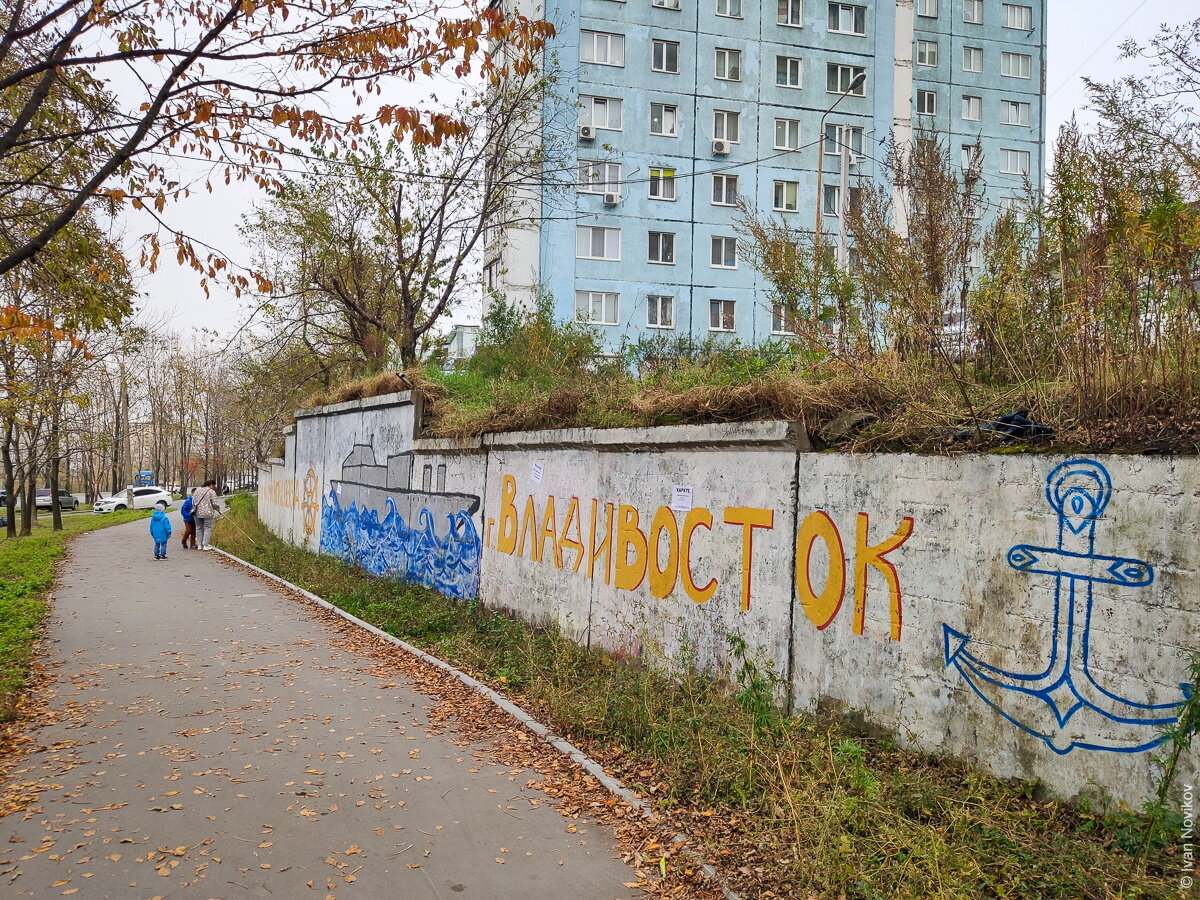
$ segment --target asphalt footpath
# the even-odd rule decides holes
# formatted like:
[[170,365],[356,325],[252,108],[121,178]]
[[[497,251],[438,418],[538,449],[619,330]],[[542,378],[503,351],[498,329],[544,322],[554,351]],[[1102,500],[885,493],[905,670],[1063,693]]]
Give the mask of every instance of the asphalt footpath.
[[526,785],[533,773],[498,764],[483,751],[430,731],[426,696],[370,673],[368,663],[341,648],[308,607],[210,553],[180,550],[178,513],[167,561],[155,561],[145,520],[77,536],[57,581],[47,628],[51,720],[33,732],[36,749],[9,772],[7,789],[34,797],[31,805],[0,820],[0,896],[7,898],[347,898],[611,899],[643,896],[623,885],[637,877],[616,855],[615,838],[605,827],[562,818],[547,797]]

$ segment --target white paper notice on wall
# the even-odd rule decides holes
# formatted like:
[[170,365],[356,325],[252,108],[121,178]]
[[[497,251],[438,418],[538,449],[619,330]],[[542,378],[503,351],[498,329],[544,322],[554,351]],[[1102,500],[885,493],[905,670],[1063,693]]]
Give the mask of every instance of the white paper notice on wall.
[[671,509],[675,511],[690,511],[693,507],[693,493],[691,485],[674,485],[672,491]]
[[533,484],[541,484],[543,479],[544,471],[544,463],[541,461],[536,461],[532,463],[531,477]]

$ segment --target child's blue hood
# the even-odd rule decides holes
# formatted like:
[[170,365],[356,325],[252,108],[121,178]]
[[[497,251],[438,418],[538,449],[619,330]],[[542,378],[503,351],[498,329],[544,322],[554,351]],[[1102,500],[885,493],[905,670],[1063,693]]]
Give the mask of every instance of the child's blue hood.
[[167,515],[165,511],[160,509],[155,509],[152,515],[152,519],[165,518]]

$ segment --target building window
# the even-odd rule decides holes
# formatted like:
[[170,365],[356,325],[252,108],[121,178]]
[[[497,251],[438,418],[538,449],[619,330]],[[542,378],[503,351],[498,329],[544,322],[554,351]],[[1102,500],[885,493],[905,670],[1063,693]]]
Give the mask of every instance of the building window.
[[916,111],[918,115],[932,116],[936,115],[937,109],[937,92],[925,90],[917,90],[916,95]]
[[675,74],[679,74],[679,42],[664,40],[652,40],[652,71]]
[[976,144],[970,144],[961,146],[961,167],[965,170],[977,172],[981,171],[983,156],[981,147]]
[[1030,172],[1030,152],[1010,149],[1002,149],[1001,154],[1001,173],[1028,176]]
[[863,128],[859,126],[840,125],[828,122],[825,127],[824,144],[824,152],[828,155],[840,155],[842,151],[842,142],[850,144],[851,154],[860,158],[863,154]]
[[719,236],[711,238],[711,247],[710,266],[714,268],[737,269],[737,238]]
[[675,173],[674,168],[650,167],[649,172],[649,195],[650,199],[676,200]]
[[680,0],[652,0],[652,4],[654,7],[679,11],[681,8]]
[[621,99],[589,96],[581,95],[579,99],[580,105],[580,111],[579,124],[592,126],[601,129],[622,130],[622,103]]
[[1004,27],[1028,31],[1033,31],[1032,7],[1005,3],[1003,7],[1004,17]]
[[576,317],[578,321],[593,324],[616,325],[618,321],[618,308],[619,294],[614,292],[576,291]]
[[657,264],[668,265],[675,264],[675,233],[650,231],[649,235],[648,248],[648,262]]
[[774,334],[785,335],[793,335],[797,333],[794,316],[786,310],[782,303],[776,302],[772,304],[772,318],[771,331]]
[[828,31],[836,33],[864,36],[866,32],[866,7],[832,2],[828,6]]
[[485,264],[484,273],[485,288],[488,290],[495,290],[499,282],[501,267],[501,259],[495,259]]
[[1027,208],[1023,200],[1016,197],[1009,196],[1001,198],[998,206],[999,214],[1003,216],[1012,216],[1017,222],[1025,222],[1027,217]]
[[1001,74],[1006,77],[1027,79],[1031,78],[1032,59],[1030,55],[1010,52],[1001,52]]
[[674,297],[666,295],[647,295],[647,327],[655,328],[670,329],[674,327],[673,311]]
[[710,323],[709,330],[714,331],[733,331],[735,327],[735,301],[729,300],[715,300],[710,300]]
[[983,0],[964,0],[963,15],[963,22],[969,24],[983,24]]
[[[837,217],[841,214],[840,191],[840,185],[824,185],[822,196],[822,207],[823,215]],[[860,189],[851,186],[848,197],[850,210],[857,210],[860,202]]]
[[580,62],[591,63],[620,67],[624,66],[624,36],[619,34],[580,30]]
[[[865,72],[865,68],[860,66],[846,65],[831,63],[827,65],[827,92],[840,94],[847,93],[850,86],[857,76]],[[849,91],[850,96],[865,97],[865,79],[853,91]]]
[[802,58],[776,56],[776,85],[794,88],[802,88]]
[[777,0],[777,23],[783,25],[797,27],[802,27],[803,21],[803,0]]
[[578,191],[584,193],[602,194],[607,193],[619,193],[621,188],[621,165],[617,163],[598,162],[581,160],[578,165]]
[[433,466],[430,464],[424,464],[422,471],[422,490],[429,493],[432,489],[433,473]]
[[938,0],[917,0],[916,5],[916,13],[918,16],[931,17],[936,17],[938,14]]
[[741,57],[741,50],[718,48],[715,51],[715,78],[721,80],[740,81]]
[[739,143],[739,113],[733,111],[717,110],[714,113],[713,136],[714,140],[724,140],[734,143]]
[[776,118],[774,122],[775,128],[774,149],[783,150],[797,150],[800,146],[800,120]]
[[982,113],[983,107],[982,98],[978,96],[964,95],[963,102],[962,119],[969,121],[982,121]]
[[979,73],[983,73],[983,49],[978,47],[973,47],[965,46],[963,49],[963,71],[968,72]]
[[577,258],[620,261],[620,230],[616,228],[585,226],[579,225],[577,229]]
[[1002,100],[1001,104],[1002,120],[1003,124],[1029,127],[1031,119],[1031,104],[1026,102]]
[[650,107],[650,134],[673,137],[677,136],[677,107],[673,105],[651,102]]
[[921,66],[934,67],[938,66],[938,45],[936,41],[919,40],[917,43],[917,64]]
[[794,212],[798,210],[798,191],[799,183],[795,181],[786,181],[776,180],[773,184],[773,210],[780,212]]
[[736,205],[738,196],[738,175],[714,174],[712,184],[712,205],[732,206]]
[[735,18],[742,18],[743,14],[742,9],[742,0],[716,0],[716,15],[719,16]]

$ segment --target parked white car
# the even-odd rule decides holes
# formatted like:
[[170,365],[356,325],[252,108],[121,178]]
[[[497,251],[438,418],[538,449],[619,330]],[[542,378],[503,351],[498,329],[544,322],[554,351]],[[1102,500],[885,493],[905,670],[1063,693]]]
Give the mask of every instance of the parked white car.
[[[160,487],[152,486],[132,488],[134,509],[149,509],[157,506],[164,509],[168,508],[173,500],[171,493]],[[98,500],[92,505],[95,513],[106,513],[118,510],[124,510],[129,508],[127,492],[121,492]]]

